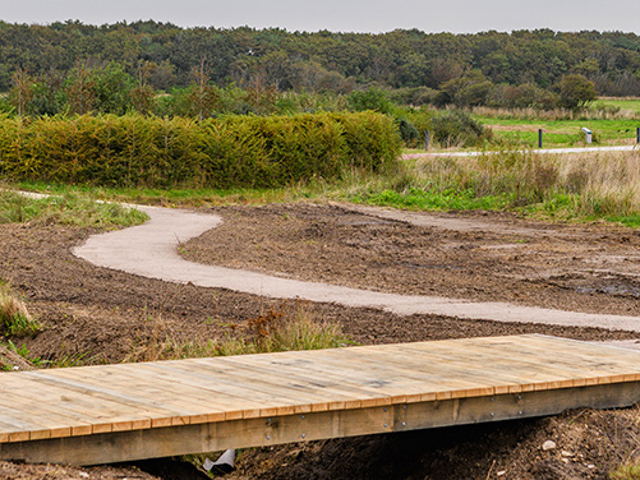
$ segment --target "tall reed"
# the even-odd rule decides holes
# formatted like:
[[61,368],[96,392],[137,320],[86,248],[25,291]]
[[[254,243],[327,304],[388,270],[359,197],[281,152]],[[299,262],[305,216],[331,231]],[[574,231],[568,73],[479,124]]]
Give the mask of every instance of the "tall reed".
[[640,152],[608,152],[573,154],[541,155],[534,152],[505,151],[474,157],[438,157],[409,164],[400,182],[396,184],[395,191],[431,194],[446,192],[466,192],[474,198],[491,197],[502,197],[509,208],[525,207],[531,210],[539,210],[555,216],[570,217],[574,216],[591,217],[630,217],[640,215]]

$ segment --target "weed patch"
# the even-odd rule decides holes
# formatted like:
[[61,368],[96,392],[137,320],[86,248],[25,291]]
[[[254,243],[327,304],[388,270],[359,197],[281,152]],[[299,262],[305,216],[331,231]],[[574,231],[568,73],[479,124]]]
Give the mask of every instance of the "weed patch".
[[110,228],[131,226],[143,223],[148,217],[142,212],[115,204],[94,201],[82,195],[66,194],[60,196],[56,195],[39,199],[27,197],[13,192],[0,190],[0,223],[19,223],[32,222],[53,223],[83,227]]
[[24,303],[14,294],[6,283],[0,284],[0,330],[5,337],[18,338],[33,335],[42,330],[42,326],[40,322],[32,317],[28,311]]
[[636,463],[626,463],[619,466],[609,474],[611,480],[640,480],[640,464]]
[[342,331],[338,324],[319,322],[314,320],[308,310],[301,306],[291,307],[285,306],[279,309],[272,309],[241,324],[227,324],[228,331],[221,340],[207,339],[180,341],[174,339],[155,337],[139,343],[125,360],[131,362],[239,355],[278,352],[296,350],[311,350],[343,347],[353,343]]

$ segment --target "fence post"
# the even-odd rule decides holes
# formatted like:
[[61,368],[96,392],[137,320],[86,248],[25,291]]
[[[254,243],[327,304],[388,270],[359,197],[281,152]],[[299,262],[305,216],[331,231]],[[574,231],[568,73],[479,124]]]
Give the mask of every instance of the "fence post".
[[[429,148],[430,134],[428,130],[426,130],[425,133],[425,150],[428,150]],[[639,130],[640,132],[640,129]]]
[[636,136],[636,140],[639,145],[640,143],[640,127],[637,128]]
[[543,148],[543,131],[544,130],[540,129],[538,131],[538,146],[539,148]]

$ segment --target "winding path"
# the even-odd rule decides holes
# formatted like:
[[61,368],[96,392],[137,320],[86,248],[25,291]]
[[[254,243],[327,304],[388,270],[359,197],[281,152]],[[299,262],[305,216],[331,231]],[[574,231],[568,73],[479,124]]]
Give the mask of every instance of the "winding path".
[[[275,298],[288,299],[298,298],[318,302],[336,303],[352,307],[368,307],[382,309],[399,315],[434,314],[470,319],[483,319],[504,322],[538,323],[585,327],[589,326],[640,332],[640,317],[581,313],[494,302],[475,302],[459,299],[428,296],[408,296],[370,291],[313,282],[305,282],[253,272],[194,263],[181,258],[177,252],[180,244],[222,224],[220,216],[172,209],[139,206],[138,209],[148,214],[151,219],[144,224],[118,231],[91,236],[86,243],[73,250],[75,255],[96,265],[146,277],[172,282],[189,283],[204,287],[222,288]],[[426,214],[403,215],[403,221],[426,222],[436,221]],[[469,222],[442,224],[443,219],[437,219],[440,226],[456,229],[474,228]],[[365,207],[368,214],[390,218],[393,212]]]

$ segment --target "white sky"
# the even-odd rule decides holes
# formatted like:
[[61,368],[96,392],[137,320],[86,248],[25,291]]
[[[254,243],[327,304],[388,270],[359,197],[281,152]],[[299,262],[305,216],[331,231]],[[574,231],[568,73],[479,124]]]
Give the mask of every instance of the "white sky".
[[508,31],[520,29],[549,28],[562,31],[575,31],[584,30],[640,32],[640,0],[392,0],[271,0],[0,0],[0,20],[8,22],[47,24],[71,19],[97,25],[119,21],[153,20],[173,23],[184,27],[197,26],[232,27],[247,25],[255,28],[280,27],[292,31],[317,31],[323,29],[333,31],[374,33],[413,28],[428,32],[470,33],[489,30]]

